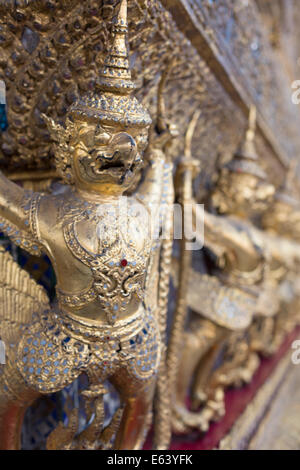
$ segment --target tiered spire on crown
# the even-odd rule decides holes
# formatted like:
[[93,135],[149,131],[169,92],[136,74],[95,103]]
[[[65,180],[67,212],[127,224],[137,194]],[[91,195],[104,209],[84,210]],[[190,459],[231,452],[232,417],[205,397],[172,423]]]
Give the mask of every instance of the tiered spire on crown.
[[102,67],[98,78],[95,85],[95,90],[86,94],[73,104],[70,110],[70,114],[79,118],[84,117],[92,117],[108,123],[118,123],[127,125],[145,127],[151,124],[151,118],[149,114],[131,93],[135,89],[135,85],[132,80],[129,62],[127,11],[127,0],[121,0],[120,8],[118,14],[114,20],[112,29],[113,37],[112,45]]
[[256,118],[256,108],[252,105],[250,109],[249,116],[248,127],[245,138],[242,144],[235,154],[233,158],[226,166],[231,172],[236,173],[244,173],[253,175],[257,177],[262,180],[266,180],[267,176],[263,169],[259,166],[259,157],[257,153],[255,142]]
[[297,166],[297,159],[293,159],[290,163],[289,166],[285,181],[278,190],[275,195],[275,199],[283,202],[290,206],[292,206],[299,209],[299,194],[295,182],[295,173]]
[[114,91],[123,94],[130,94],[133,89],[135,89],[135,85],[132,81],[131,72],[129,65],[129,56],[127,42],[128,29],[127,18],[127,0],[122,0],[119,13],[113,21],[113,27],[112,31],[114,35],[113,44],[107,57],[105,58],[103,67],[100,73],[100,76],[97,82],[97,87],[104,91]]

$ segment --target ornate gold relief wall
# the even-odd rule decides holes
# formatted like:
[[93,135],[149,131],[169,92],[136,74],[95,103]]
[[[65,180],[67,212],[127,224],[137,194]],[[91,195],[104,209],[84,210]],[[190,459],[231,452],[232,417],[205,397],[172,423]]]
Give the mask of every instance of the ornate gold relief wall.
[[[49,135],[42,117],[45,112],[52,117],[63,121],[66,109],[79,93],[91,87],[96,75],[96,67],[101,63],[107,44],[109,20],[116,2],[106,2],[102,19],[102,3],[88,1],[83,5],[72,2],[36,2],[15,10],[5,6],[2,16],[1,77],[6,81],[9,129],[2,136],[2,163],[13,172],[19,169],[39,168],[44,171],[54,167],[50,149]],[[202,113],[194,143],[198,158],[205,162],[208,173],[213,173],[215,159],[221,153],[230,155],[241,137],[241,131],[246,117],[220,84],[220,77],[216,78],[201,57],[201,50],[196,50],[187,38],[180,31],[170,13],[157,1],[135,1],[129,2],[130,20],[136,26],[130,33],[131,61],[133,68],[133,75],[138,84],[138,95],[154,116],[157,84],[161,72],[171,61],[172,56],[176,58],[165,92],[169,117],[178,127],[181,136],[177,139],[177,154],[182,150],[182,138],[187,126],[187,121],[197,107],[201,107]],[[270,56],[269,51],[262,50],[257,65],[251,50],[250,39],[243,38],[240,28],[234,36],[232,51],[239,60],[244,60],[250,67],[243,67],[248,78],[255,69],[256,73],[249,85],[261,102],[261,108],[270,114],[266,117],[271,127],[270,117],[285,115],[286,99],[278,105],[278,113],[269,108],[277,102],[268,94],[279,88],[267,79],[267,73],[273,76],[269,66],[264,63]],[[276,160],[268,147],[263,150],[265,162],[270,161],[270,170],[276,172]],[[294,145],[298,137],[290,135],[292,123],[290,119],[291,126],[281,134],[283,139],[288,136],[285,145]],[[215,40],[213,26],[222,27],[213,23],[215,8],[211,6],[205,13],[210,15],[212,26],[209,34],[212,44]],[[245,54],[238,53],[238,39],[248,52],[253,63],[245,58]],[[245,12],[245,21],[249,21],[252,10],[249,6]],[[193,6],[198,18],[204,7],[200,10],[195,2]],[[239,11],[236,15],[240,21],[242,16]],[[286,149],[286,153],[294,154],[293,150]],[[223,8],[221,18],[226,19]],[[230,12],[233,8],[227,4],[227,8]],[[223,51],[219,43],[217,51]],[[66,6],[69,12],[66,17]]]

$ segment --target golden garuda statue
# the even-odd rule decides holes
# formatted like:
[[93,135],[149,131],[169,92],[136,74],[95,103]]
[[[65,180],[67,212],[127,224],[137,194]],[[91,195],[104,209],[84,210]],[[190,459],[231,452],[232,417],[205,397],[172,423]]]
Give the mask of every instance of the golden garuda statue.
[[[151,421],[153,398],[164,350],[160,335],[167,296],[167,282],[160,291],[159,267],[162,244],[156,236],[170,219],[168,212],[173,199],[172,166],[155,142],[147,149],[151,117],[131,93],[135,87],[131,79],[127,41],[127,1],[122,0],[113,25],[113,40],[94,88],[81,96],[68,109],[65,127],[44,116],[56,146],[56,167],[65,183],[61,191],[49,193],[26,191],[0,174],[0,229],[16,244],[33,254],[46,253],[51,260],[57,279],[57,303],[51,306],[44,291],[16,264],[8,253],[0,252],[1,277],[0,294],[0,336],[7,346],[6,363],[0,366],[0,449],[19,449],[22,419],[28,406],[39,396],[61,390],[83,373],[88,376],[89,385],[84,395],[89,404],[90,418],[94,412],[96,416],[91,426],[78,436],[76,410],[71,415],[66,430],[61,424],[48,438],[48,448],[107,448],[111,443],[117,449],[140,449]],[[108,380],[120,394],[121,406],[107,428],[103,429],[103,396],[106,391],[104,383]],[[164,437],[158,441],[161,448],[169,437],[166,428]]]

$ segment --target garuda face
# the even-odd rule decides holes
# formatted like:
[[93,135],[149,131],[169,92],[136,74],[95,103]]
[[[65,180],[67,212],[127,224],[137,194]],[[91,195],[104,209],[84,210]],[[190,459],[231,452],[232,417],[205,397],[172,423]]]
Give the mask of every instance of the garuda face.
[[96,124],[86,124],[78,122],[74,124],[77,128],[78,134],[77,144],[74,147],[73,159],[72,163],[75,181],[75,185],[80,188],[89,189],[97,189],[97,192],[107,191],[109,186],[109,192],[122,193],[131,187],[134,181],[137,173],[143,163],[143,154],[147,144],[148,130],[131,127],[127,128],[123,125]]
[[215,190],[212,195],[212,204],[218,209],[220,213],[233,214],[238,216],[247,217],[264,213],[268,208],[272,201],[275,189],[273,185],[263,181],[256,177],[256,176],[244,173],[232,173],[227,170],[223,170],[220,176]]

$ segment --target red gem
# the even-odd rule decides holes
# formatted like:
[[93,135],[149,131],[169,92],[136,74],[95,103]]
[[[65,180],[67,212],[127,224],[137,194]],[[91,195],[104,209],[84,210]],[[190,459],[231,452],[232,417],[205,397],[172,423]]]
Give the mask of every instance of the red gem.
[[121,264],[122,267],[126,267],[128,263],[126,259],[122,259],[120,264]]

